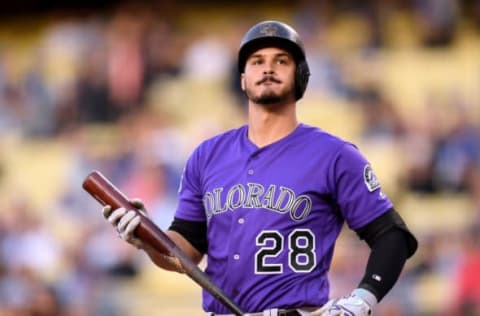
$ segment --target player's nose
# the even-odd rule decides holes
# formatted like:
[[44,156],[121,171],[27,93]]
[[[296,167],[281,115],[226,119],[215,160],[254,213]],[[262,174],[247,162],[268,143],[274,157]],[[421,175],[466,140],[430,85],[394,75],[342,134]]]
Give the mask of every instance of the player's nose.
[[273,60],[267,60],[267,61],[263,63],[263,74],[273,74],[274,72],[274,66],[275,64]]
[[270,75],[274,73],[274,69],[270,66],[266,66],[263,71],[263,74],[266,75]]

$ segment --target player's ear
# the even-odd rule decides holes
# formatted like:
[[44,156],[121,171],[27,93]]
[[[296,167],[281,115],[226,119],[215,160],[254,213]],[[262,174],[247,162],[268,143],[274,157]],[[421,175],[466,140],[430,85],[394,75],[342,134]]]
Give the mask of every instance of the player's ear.
[[241,87],[242,91],[245,91],[245,74],[243,73],[241,73],[240,84],[241,82]]

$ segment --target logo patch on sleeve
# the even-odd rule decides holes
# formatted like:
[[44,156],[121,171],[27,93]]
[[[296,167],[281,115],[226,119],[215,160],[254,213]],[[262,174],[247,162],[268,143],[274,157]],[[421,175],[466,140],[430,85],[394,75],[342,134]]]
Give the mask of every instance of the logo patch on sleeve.
[[369,192],[372,192],[380,187],[380,184],[376,176],[373,171],[372,167],[368,164],[367,164],[364,169],[364,181]]

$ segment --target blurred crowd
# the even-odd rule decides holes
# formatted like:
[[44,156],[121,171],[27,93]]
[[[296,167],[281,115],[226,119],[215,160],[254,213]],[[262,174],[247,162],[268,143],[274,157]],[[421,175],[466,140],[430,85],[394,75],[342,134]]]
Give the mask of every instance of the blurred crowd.
[[[312,75],[307,92],[299,107],[314,103],[319,113],[333,102],[362,123],[350,139],[362,148],[393,146],[401,155],[396,160],[383,162],[390,167],[400,164],[404,167],[386,190],[397,203],[409,195],[433,197],[452,196],[465,198],[472,209],[450,209],[451,216],[469,218],[461,230],[417,231],[421,248],[407,266],[397,286],[379,307],[377,315],[480,315],[480,94],[472,95],[455,86],[437,96],[426,90],[420,105],[413,110],[382,86],[382,77],[388,76],[377,65],[389,60],[385,55],[403,49],[416,53],[444,54],[446,63],[462,38],[480,48],[480,0],[307,1],[292,4],[287,1],[275,7],[261,1],[244,5],[222,6],[205,1],[176,4],[172,1],[125,3],[101,9],[62,10],[9,18],[0,23],[0,193],[9,191],[16,149],[36,144],[61,147],[62,165],[43,164],[53,174],[59,174],[60,184],[48,178],[35,183],[39,191],[47,187],[59,188],[47,202],[39,203],[22,192],[2,197],[0,211],[0,315],[130,315],[115,289],[132,284],[150,262],[135,250],[121,242],[100,215],[100,206],[79,187],[90,170],[99,169],[129,196],[142,198],[155,222],[163,229],[167,228],[173,215],[179,177],[188,153],[204,138],[243,123],[246,103],[239,86],[236,57],[240,37],[251,24],[264,19],[280,19],[292,24],[304,38]],[[367,249],[354,235],[346,231],[337,250],[331,276],[333,295],[347,294],[360,278]],[[396,47],[401,38],[389,23],[400,15],[411,28],[405,46]],[[480,63],[473,61],[476,81],[471,85],[480,85]],[[34,153],[27,164],[41,164]],[[352,22],[342,31],[344,19]],[[151,315],[162,315],[161,307]]]

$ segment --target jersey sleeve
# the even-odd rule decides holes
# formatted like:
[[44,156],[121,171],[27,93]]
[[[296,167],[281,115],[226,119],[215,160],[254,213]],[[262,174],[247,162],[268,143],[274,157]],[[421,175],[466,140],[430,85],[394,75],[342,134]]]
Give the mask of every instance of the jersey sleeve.
[[178,205],[176,210],[175,217],[180,219],[192,221],[206,221],[206,219],[202,197],[203,197],[201,175],[199,171],[200,169],[201,171],[199,150],[197,149],[189,158],[183,171],[178,192]]
[[346,143],[338,152],[334,160],[334,164],[332,169],[334,182],[333,183],[336,201],[347,224],[353,230],[357,229],[367,224],[381,215],[393,206],[388,197],[382,192],[380,184],[374,173],[371,165],[367,160],[353,144]]

